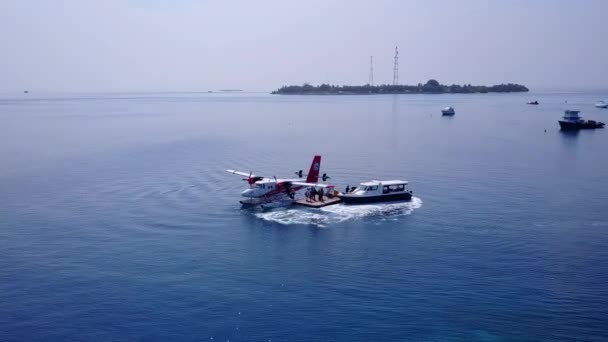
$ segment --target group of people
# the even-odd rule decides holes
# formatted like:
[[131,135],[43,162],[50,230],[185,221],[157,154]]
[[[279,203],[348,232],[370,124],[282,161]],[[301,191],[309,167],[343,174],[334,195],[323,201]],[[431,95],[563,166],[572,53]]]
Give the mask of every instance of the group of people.
[[324,194],[323,187],[318,190],[314,187],[310,187],[305,191],[306,202],[315,202],[318,195],[318,199],[320,202],[324,202],[323,198]]

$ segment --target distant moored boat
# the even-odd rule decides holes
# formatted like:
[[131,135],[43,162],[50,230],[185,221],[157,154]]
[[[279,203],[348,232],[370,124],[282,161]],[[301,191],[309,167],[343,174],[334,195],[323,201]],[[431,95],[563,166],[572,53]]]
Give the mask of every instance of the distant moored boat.
[[604,101],[600,101],[595,104],[595,107],[600,108],[608,108],[608,103]]
[[454,115],[455,113],[455,111],[453,107],[449,106],[441,110],[443,116],[444,115]]
[[528,101],[527,104],[532,105],[537,105],[540,103],[536,100],[534,101]]
[[592,129],[599,128],[603,128],[605,123],[601,122],[597,122],[593,120],[583,120],[579,115],[580,111],[572,110],[566,110],[564,113],[563,120],[558,121],[561,129],[564,130]]

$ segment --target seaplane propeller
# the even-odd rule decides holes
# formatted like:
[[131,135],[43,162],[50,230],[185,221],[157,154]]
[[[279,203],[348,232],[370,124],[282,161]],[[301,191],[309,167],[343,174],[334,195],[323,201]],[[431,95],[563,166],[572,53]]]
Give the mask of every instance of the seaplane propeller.
[[332,178],[325,173],[323,173],[322,178],[323,181],[327,181],[325,180]]
[[250,184],[252,184],[251,179],[252,181],[252,171],[250,171],[250,173],[248,177],[249,178],[243,179],[242,180],[246,181]]
[[300,170],[294,173],[300,178],[304,177],[303,176],[303,170]]
[[256,182],[263,179],[263,177],[259,176],[253,176],[252,171],[250,171],[248,178],[241,180],[247,181],[249,185],[253,185]]

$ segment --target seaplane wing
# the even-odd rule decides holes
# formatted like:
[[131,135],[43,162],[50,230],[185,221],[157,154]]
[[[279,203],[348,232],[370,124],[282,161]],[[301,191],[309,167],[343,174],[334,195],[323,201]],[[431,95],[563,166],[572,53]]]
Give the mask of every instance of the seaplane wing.
[[253,177],[251,178],[257,177],[256,175],[249,173],[237,171],[229,169],[225,171],[226,172],[242,176],[247,177]]
[[310,187],[318,187],[327,188],[334,187],[336,186],[328,184],[320,183],[313,183],[294,181],[289,182],[293,185],[299,186]]

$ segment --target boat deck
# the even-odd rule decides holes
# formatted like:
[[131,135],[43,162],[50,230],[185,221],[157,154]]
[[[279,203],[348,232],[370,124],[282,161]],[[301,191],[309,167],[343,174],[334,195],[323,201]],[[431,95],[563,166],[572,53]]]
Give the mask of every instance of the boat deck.
[[294,205],[295,204],[312,208],[319,208],[327,206],[336,204],[341,202],[341,201],[340,197],[335,196],[331,198],[328,198],[324,197],[324,201],[322,202],[321,202],[317,200],[313,202],[307,202],[305,198],[297,199],[299,200],[294,201]]

